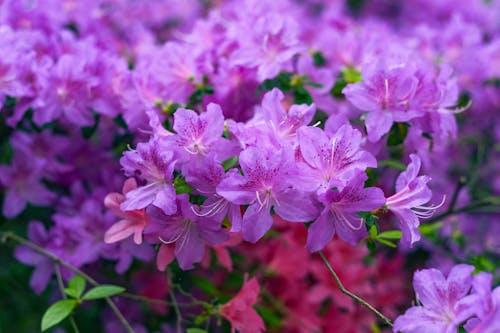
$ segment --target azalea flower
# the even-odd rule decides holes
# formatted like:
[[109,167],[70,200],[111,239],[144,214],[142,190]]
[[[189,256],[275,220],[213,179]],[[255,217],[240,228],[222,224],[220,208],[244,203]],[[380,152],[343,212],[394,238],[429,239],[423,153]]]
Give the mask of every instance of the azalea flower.
[[220,307],[219,310],[220,314],[226,318],[231,324],[231,331],[234,333],[238,330],[239,333],[256,333],[265,331],[265,326],[263,321],[257,312],[253,309],[253,305],[256,303],[259,292],[259,285],[257,280],[255,277],[247,281],[247,276],[245,276],[245,280],[243,286],[236,296],[234,297],[228,302]]

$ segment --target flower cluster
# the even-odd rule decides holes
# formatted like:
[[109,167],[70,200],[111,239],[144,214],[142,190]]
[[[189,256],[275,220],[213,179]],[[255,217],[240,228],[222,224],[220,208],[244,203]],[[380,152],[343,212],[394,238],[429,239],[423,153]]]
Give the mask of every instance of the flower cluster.
[[[212,316],[229,320],[234,330],[258,332],[268,327],[294,332],[376,330],[377,320],[353,304],[337,291],[316,253],[320,250],[338,269],[344,284],[393,317],[406,297],[401,267],[419,268],[430,264],[450,273],[447,279],[436,269],[418,271],[413,282],[421,305],[412,308],[395,322],[396,332],[450,332],[462,326],[469,332],[495,332],[498,319],[496,289],[490,292],[492,276],[482,273],[471,276],[472,266],[454,266],[466,262],[494,274],[500,254],[498,211],[500,200],[499,52],[500,48],[499,1],[472,0],[351,1],[295,0],[262,1],[74,0],[0,1],[0,203],[6,229],[21,224],[31,242],[77,269],[115,277],[126,283],[137,277],[133,288],[152,298],[165,298],[169,291],[185,295],[172,276],[202,276],[224,292],[209,294],[193,289],[206,303],[196,325]],[[14,250],[16,259],[34,268],[30,286],[40,294],[58,273],[51,259],[25,245]],[[146,331],[139,308],[127,301],[121,304],[138,331]],[[221,280],[238,270],[251,274],[227,287]],[[67,282],[75,272],[63,267],[60,275]],[[105,329],[116,333],[119,324],[109,321]],[[167,308],[147,303],[160,314]],[[276,326],[269,311],[283,322]],[[415,260],[423,252],[428,261]],[[170,323],[161,328],[169,333]],[[307,298],[299,292],[308,289]]]

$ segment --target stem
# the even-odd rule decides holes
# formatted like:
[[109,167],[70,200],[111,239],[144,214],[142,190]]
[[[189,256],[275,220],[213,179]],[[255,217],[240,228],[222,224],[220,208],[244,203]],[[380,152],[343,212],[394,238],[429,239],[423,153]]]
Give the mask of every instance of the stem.
[[334,279],[341,292],[350,297],[354,300],[367,308],[374,313],[387,324],[392,328],[393,325],[390,319],[385,316],[374,307],[364,300],[351,292],[344,287],[340,279],[324,255],[322,251],[319,251],[318,253],[330,272]]
[[182,316],[178,306],[177,303],[173,289],[169,288],[169,294],[172,300],[172,305],[176,314],[177,317],[176,324],[177,333],[181,333],[182,331]]
[[[117,296],[147,303],[151,303],[168,306],[172,306],[174,302],[170,302],[160,299],[151,298],[140,295],[125,292],[118,295]],[[201,304],[189,303],[184,303],[176,302],[179,307],[199,306]]]
[[[69,269],[75,273],[81,276],[94,286],[99,286],[98,282],[84,272],[49,252],[32,242],[26,239],[19,236],[12,232],[9,231],[5,232],[0,232],[0,242],[3,243],[10,239],[20,244],[24,245],[54,261],[55,263],[65,267]],[[136,333],[123,315],[112,300],[108,297],[104,298],[108,304],[120,321],[128,333]]]
[[[57,281],[57,283],[60,291],[63,298],[63,299],[67,299],[67,297],[64,291],[64,284],[62,280],[62,276],[60,267],[59,263],[54,263]],[[79,333],[79,330],[76,324],[73,314],[69,315],[69,320],[73,329],[74,333]]]

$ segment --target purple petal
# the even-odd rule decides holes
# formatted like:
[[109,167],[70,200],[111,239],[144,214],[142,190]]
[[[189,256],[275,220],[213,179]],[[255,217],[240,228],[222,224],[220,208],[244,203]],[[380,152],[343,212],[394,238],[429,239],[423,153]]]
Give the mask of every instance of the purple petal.
[[205,243],[198,232],[198,228],[195,224],[191,224],[189,228],[186,232],[184,237],[178,239],[175,245],[175,253],[180,267],[184,270],[190,269],[194,268],[193,264],[201,261],[204,255],[205,251]]
[[174,187],[170,184],[164,183],[158,190],[157,194],[152,204],[157,207],[162,209],[166,215],[171,215],[176,213],[177,209],[176,197],[176,193]]
[[3,204],[3,213],[7,218],[11,218],[16,216],[20,214],[24,209],[26,205],[26,200],[13,190],[13,189],[9,189],[6,193]]
[[366,115],[365,124],[367,129],[368,135],[368,140],[372,142],[376,142],[380,140],[380,139],[384,134],[388,133],[393,123],[392,116],[387,112],[371,112]]
[[335,232],[335,228],[332,220],[328,210],[325,210],[314,222],[308,229],[308,233],[307,240],[306,249],[311,252],[315,252],[320,250],[327,244],[332,240]]
[[256,243],[259,239],[263,237],[266,232],[270,229],[273,223],[273,220],[270,214],[269,209],[267,206],[262,207],[257,203],[256,203],[249,206],[246,211],[243,217],[242,224],[242,231],[243,239],[252,243]]

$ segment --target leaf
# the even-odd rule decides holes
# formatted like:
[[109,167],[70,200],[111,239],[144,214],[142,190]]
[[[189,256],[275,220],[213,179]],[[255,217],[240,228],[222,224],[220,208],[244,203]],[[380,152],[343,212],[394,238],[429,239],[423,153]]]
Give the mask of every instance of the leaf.
[[385,239],[377,238],[376,240],[380,243],[393,248],[397,248],[397,245],[394,243]]
[[82,300],[91,300],[109,297],[112,296],[119,294],[125,291],[125,288],[117,286],[111,285],[102,285],[89,290],[82,298]]
[[401,239],[402,235],[402,232],[399,230],[388,230],[390,231],[385,231],[379,234],[378,237],[381,238],[397,240]]
[[388,160],[383,160],[378,162],[378,167],[391,167],[398,170],[405,171],[407,167],[399,161],[391,159],[386,159]]
[[189,328],[185,331],[188,333],[209,333],[206,330],[198,328]]
[[86,282],[84,278],[79,275],[75,275],[68,283],[69,288],[65,289],[65,291],[68,289],[74,291],[74,296],[72,295],[68,295],[78,299],[82,294],[84,291],[86,286]]
[[369,234],[372,239],[376,239],[377,237],[378,231],[376,225],[371,225],[371,227],[369,229]]
[[425,224],[421,224],[418,228],[421,234],[425,236],[430,236],[432,235],[443,226],[443,222],[439,222],[437,223]]
[[66,300],[61,300],[53,304],[47,309],[42,318],[41,326],[41,330],[44,331],[51,327],[52,327],[60,322],[68,316],[69,316],[76,306],[78,301],[71,299],[64,299]]
[[396,146],[401,144],[404,143],[406,137],[408,133],[409,124],[405,123],[394,123],[391,128],[389,134],[387,141],[387,145],[390,146]]
[[231,157],[230,157],[222,162],[222,165],[225,171],[227,171],[233,167],[238,163],[238,156],[236,155]]

